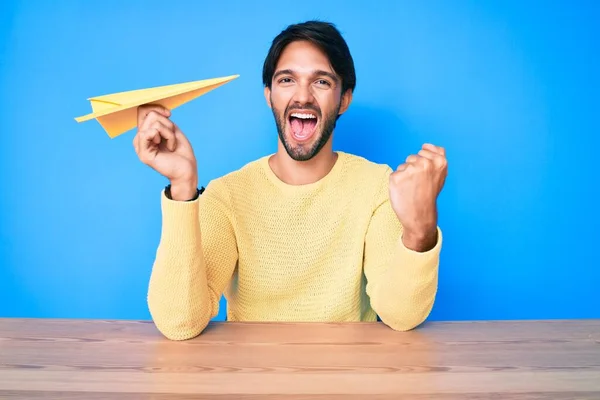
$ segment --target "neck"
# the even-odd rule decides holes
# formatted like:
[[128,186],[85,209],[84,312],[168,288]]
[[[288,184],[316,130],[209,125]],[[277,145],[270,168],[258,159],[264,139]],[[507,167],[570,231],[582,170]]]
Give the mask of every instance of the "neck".
[[332,149],[330,142],[322,148],[320,152],[311,159],[306,161],[296,161],[289,156],[281,143],[279,143],[278,150],[269,160],[269,165],[277,177],[282,181],[291,185],[302,185],[314,183],[325,177],[331,170],[337,161],[338,155]]

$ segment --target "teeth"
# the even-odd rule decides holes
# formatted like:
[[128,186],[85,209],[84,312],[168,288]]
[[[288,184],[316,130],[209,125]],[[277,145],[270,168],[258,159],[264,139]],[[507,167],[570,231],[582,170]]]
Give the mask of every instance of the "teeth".
[[316,119],[316,116],[312,114],[300,113],[294,113],[290,115],[293,117],[304,119]]

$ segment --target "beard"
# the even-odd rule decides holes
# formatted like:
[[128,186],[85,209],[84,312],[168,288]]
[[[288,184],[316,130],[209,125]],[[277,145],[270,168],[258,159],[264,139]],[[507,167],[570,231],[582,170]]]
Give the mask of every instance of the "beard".
[[[332,112],[327,115],[323,116],[320,109],[314,105],[306,105],[302,107],[296,104],[288,106],[283,113],[278,112],[273,106],[272,109],[276,124],[279,137],[288,155],[296,161],[306,161],[311,159],[321,151],[330,138],[336,125],[337,118],[341,105],[341,101]],[[311,110],[317,113],[318,119],[317,123],[321,123],[320,131],[315,132],[314,136],[317,140],[314,140],[312,146],[310,143],[293,145],[286,135],[285,132],[286,123],[292,109],[295,112],[301,112],[304,110]]]

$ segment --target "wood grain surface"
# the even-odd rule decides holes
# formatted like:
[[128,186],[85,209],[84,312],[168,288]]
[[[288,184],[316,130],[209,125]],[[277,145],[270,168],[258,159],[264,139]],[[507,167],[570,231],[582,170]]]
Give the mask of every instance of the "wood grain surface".
[[353,399],[444,399],[600,399],[600,320],[461,322],[429,322],[410,332],[396,332],[381,323],[316,324],[312,323],[211,323],[203,334],[192,340],[177,342],[163,338],[149,321],[66,320],[44,319],[0,319],[0,398],[53,399]]

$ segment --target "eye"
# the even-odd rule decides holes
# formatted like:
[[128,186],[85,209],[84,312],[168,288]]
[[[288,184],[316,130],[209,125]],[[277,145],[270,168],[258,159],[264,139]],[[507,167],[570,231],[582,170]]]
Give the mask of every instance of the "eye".
[[328,80],[322,79],[321,79],[316,81],[317,85],[326,87],[330,87],[331,85]]
[[278,83],[283,84],[291,83],[292,81],[292,79],[288,77],[283,77],[285,78],[281,78],[278,82]]

